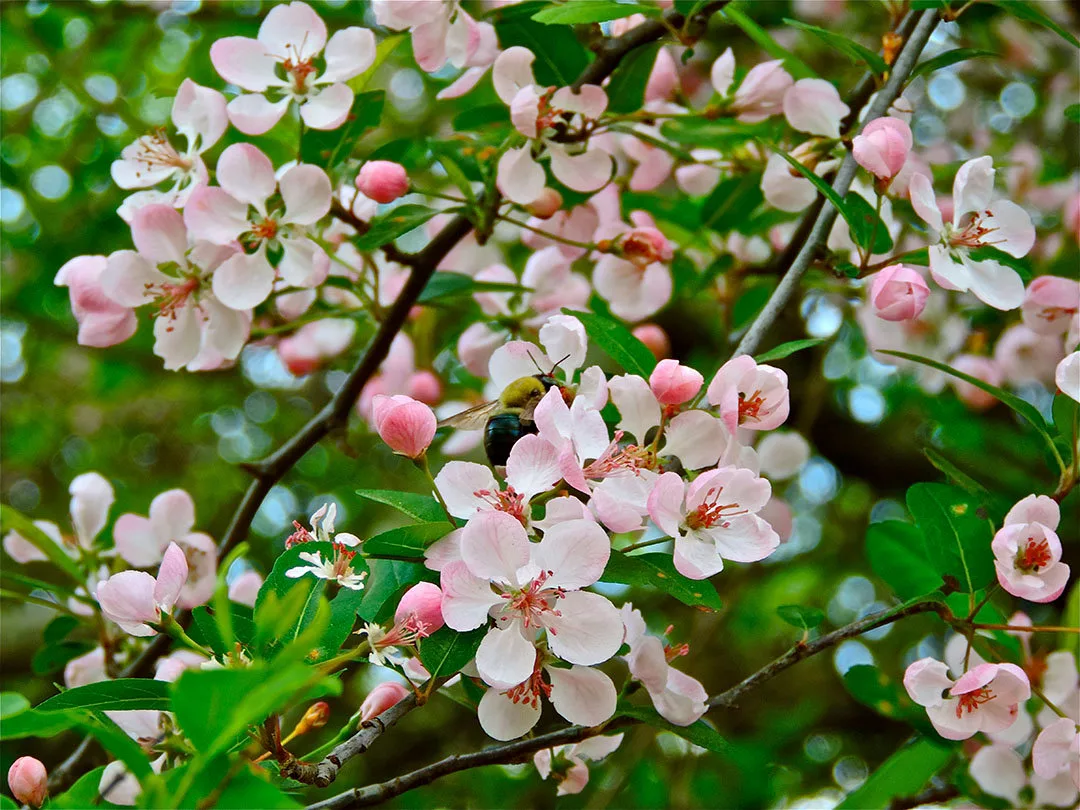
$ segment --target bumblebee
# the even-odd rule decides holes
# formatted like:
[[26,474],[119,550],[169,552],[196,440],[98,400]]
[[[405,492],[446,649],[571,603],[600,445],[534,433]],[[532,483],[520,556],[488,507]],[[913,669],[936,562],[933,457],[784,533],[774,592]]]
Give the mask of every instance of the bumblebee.
[[569,404],[574,399],[574,390],[548,374],[543,373],[516,379],[503,390],[498,399],[461,412],[438,423],[438,427],[451,427],[463,430],[484,430],[483,444],[491,466],[504,466],[515,443],[526,434],[534,434],[538,431],[533,418],[534,410],[546,393],[554,387],[560,390],[565,401]]

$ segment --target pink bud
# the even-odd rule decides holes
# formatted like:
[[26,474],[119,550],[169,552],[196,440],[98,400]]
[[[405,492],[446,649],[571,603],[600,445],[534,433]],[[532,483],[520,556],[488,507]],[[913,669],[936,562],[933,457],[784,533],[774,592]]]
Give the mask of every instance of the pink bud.
[[434,373],[428,370],[420,370],[411,375],[408,381],[408,395],[417,400],[429,405],[435,405],[440,401],[442,393],[441,381]]
[[1041,276],[1034,279],[1028,287],[1022,307],[1023,323],[1036,333],[1048,335],[1059,335],[1068,330],[1071,317],[1080,310],[1080,283],[1072,279],[1055,276]]
[[903,167],[913,143],[911,131],[907,123],[895,117],[881,117],[869,122],[853,141],[853,156],[860,165],[881,179],[889,179],[895,177]]
[[375,429],[386,444],[396,453],[418,459],[430,445],[436,431],[437,419],[430,407],[409,397],[402,395],[389,396],[379,395],[372,400],[372,422]]
[[664,330],[656,324],[647,323],[637,326],[632,330],[632,334],[639,340],[646,345],[657,359],[665,358],[670,352],[671,348],[670,340]]
[[361,704],[361,722],[367,722],[379,715],[399,702],[411,693],[409,689],[398,682],[388,681],[379,684],[370,692]]
[[441,608],[443,594],[439,586],[429,582],[420,582],[408,590],[402,597],[398,605],[394,616],[396,624],[401,624],[411,619],[418,624],[422,624],[425,633],[429,634],[441,628],[444,624]]
[[619,244],[622,252],[623,258],[640,267],[645,267],[656,262],[669,262],[673,256],[673,249],[671,244],[659,230],[653,227],[637,227],[626,233],[621,239]]
[[692,399],[698,392],[703,384],[703,377],[699,372],[672,359],[666,359],[659,362],[650,376],[649,381],[653,393],[660,405],[680,405]]
[[930,293],[929,287],[921,275],[915,270],[898,264],[887,267],[872,276],[869,293],[869,300],[877,316],[883,320],[894,321],[905,321],[917,318],[923,311]]
[[235,579],[228,587],[228,597],[231,601],[254,608],[257,595],[263,583],[263,578],[255,571],[247,571]]
[[[1003,381],[1003,373],[999,366],[989,357],[966,354],[955,357],[950,364],[954,369],[994,386],[1000,386]],[[957,378],[950,378],[950,382],[955,389],[958,397],[971,408],[978,410],[985,410],[998,402],[994,396],[971,384]]]
[[44,802],[48,793],[46,769],[42,762],[33,757],[23,756],[14,761],[8,772],[8,784],[16,800],[34,807],[40,807]]
[[365,163],[357,176],[356,185],[360,192],[369,198],[383,204],[390,203],[407,193],[409,186],[409,181],[405,168],[399,164],[388,161],[375,160]]
[[526,209],[531,215],[544,220],[548,219],[561,209],[563,202],[562,196],[557,190],[547,187],[545,187],[537,198],[527,205]]

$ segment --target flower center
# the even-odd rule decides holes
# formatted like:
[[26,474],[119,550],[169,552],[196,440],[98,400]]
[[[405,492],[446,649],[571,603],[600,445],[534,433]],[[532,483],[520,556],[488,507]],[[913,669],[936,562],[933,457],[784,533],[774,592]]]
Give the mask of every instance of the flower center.
[[[740,514],[744,514],[748,510],[740,510],[738,503],[722,504],[718,501],[724,487],[715,487],[708,490],[702,503],[687,515],[686,522],[687,527],[691,529],[710,528],[718,525],[722,528],[727,528],[729,524],[725,519]],[[733,512],[729,510],[738,510]]]
[[285,544],[286,550],[300,543],[313,542],[315,538],[312,536],[310,532],[297,521],[293,520],[293,525],[296,531],[287,538]]
[[509,690],[505,693],[515,705],[520,703],[530,705],[534,708],[539,708],[541,694],[550,698],[551,688],[550,684],[545,683],[542,676],[543,672],[538,660],[534,667],[532,675],[525,681]]
[[756,390],[750,395],[739,392],[739,423],[741,424],[749,420],[760,421],[761,417],[766,414],[761,413],[766,401],[760,390]]
[[620,430],[615,433],[614,439],[601,456],[584,467],[583,474],[587,479],[600,479],[628,472],[639,476],[642,469],[656,469],[658,462],[655,452],[648,446],[629,445],[620,449],[618,443],[625,433]]
[[[351,550],[342,543],[334,542],[332,543],[335,553],[332,571],[334,577],[338,579],[345,578],[353,575],[351,564],[352,559],[356,556],[356,551]],[[367,574],[364,572],[359,576],[362,578]]]
[[[138,154],[134,159],[135,163],[145,165],[147,171],[160,167],[169,167],[179,169],[186,172],[192,168],[193,164],[192,160],[180,154],[169,141],[163,129],[159,129],[139,139],[140,147]],[[136,175],[141,175],[137,170]]]
[[1029,537],[1024,547],[1018,550],[1015,562],[1016,567],[1026,573],[1035,573],[1050,564],[1052,558],[1048,540],[1036,541],[1033,537]]
[[[199,286],[199,279],[193,276],[176,283],[147,283],[143,286],[148,296],[152,297],[153,303],[157,310],[155,315],[175,320],[178,312],[185,306],[189,297]],[[172,326],[168,326],[167,331],[172,331]]]
[[987,686],[982,688],[963,694],[958,697],[958,701],[956,709],[956,716],[959,720],[965,711],[969,714],[977,709],[981,705],[988,702],[996,697]]
[[253,238],[258,241],[275,239],[279,231],[279,225],[277,221],[271,218],[268,218],[253,224],[250,233]]
[[497,490],[477,490],[473,494],[490,505],[492,509],[509,514],[519,521],[522,525],[527,527],[528,519],[525,513],[525,500],[523,495],[516,492],[513,487],[508,486],[505,491]]
[[974,214],[969,222],[959,230],[951,230],[947,238],[950,246],[972,248],[987,245],[991,245],[1000,240],[989,240],[985,238],[996,230],[996,227],[989,227],[984,224],[984,217],[992,217],[991,211],[987,210],[981,213]]
[[[541,619],[546,612],[558,617],[562,615],[554,606],[557,600],[566,595],[563,588],[544,588],[545,583],[554,573],[549,570],[542,572],[523,589],[503,593],[502,598],[507,600],[506,610],[519,613],[525,628],[544,626]],[[555,634],[555,629],[547,628],[550,633]]]
[[410,614],[402,622],[395,624],[393,628],[380,637],[371,641],[371,646],[376,649],[394,646],[417,646],[420,639],[428,637],[431,633],[431,626],[414,614]]

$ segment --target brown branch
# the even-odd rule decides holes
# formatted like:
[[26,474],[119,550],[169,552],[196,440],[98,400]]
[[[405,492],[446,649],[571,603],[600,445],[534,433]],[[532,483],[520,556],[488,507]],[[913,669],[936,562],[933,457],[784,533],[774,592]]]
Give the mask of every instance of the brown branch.
[[[353,789],[309,806],[304,810],[344,810],[375,805],[453,773],[493,764],[504,764],[522,760],[525,756],[547,748],[576,742],[621,728],[641,724],[638,719],[623,716],[615,718],[604,725],[593,727],[573,726],[533,738],[495,746],[473,753],[452,756],[385,782]],[[732,708],[742,695],[774,677],[798,662],[833,646],[842,641],[910,616],[932,612],[943,613],[947,610],[942,603],[934,600],[910,603],[860,620],[806,643],[802,643],[731,688],[711,698],[708,702],[709,708]]]

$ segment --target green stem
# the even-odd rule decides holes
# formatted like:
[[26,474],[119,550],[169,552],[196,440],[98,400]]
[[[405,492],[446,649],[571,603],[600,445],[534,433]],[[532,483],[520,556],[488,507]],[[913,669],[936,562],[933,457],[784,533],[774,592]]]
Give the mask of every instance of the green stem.
[[620,550],[623,553],[671,541],[673,539],[669,537],[662,537],[630,545]]
[[444,500],[432,475],[426,452],[414,461],[418,467],[424,474],[431,486],[432,492],[438,501],[451,525],[455,526],[457,525],[453,516],[450,512],[447,505]]

